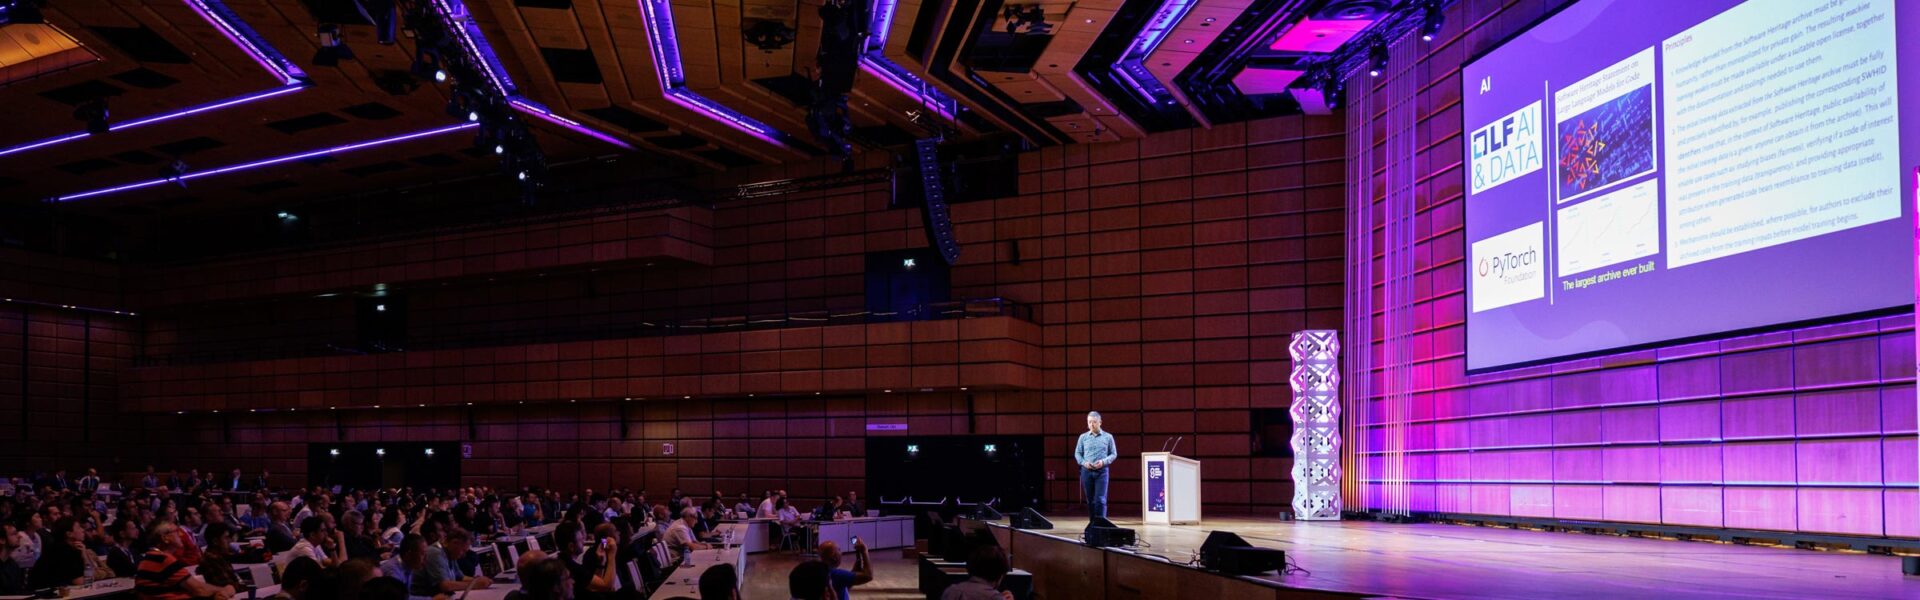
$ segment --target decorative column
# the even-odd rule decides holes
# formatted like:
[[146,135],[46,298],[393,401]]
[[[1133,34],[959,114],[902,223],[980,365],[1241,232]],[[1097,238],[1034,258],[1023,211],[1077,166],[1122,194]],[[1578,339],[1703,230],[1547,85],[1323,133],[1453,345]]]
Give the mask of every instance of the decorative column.
[[1303,330],[1293,334],[1289,349],[1294,364],[1290,380],[1293,396],[1290,412],[1293,430],[1290,442],[1293,452],[1292,478],[1295,485],[1293,503],[1294,518],[1301,520],[1340,520],[1342,510],[1340,451],[1340,379],[1338,364],[1340,346],[1338,332],[1333,330]]

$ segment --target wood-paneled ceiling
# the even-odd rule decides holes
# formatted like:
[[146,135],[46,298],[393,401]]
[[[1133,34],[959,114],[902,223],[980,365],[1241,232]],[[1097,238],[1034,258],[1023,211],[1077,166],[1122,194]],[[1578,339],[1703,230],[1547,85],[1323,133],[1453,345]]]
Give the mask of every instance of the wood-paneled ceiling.
[[[45,7],[46,21],[95,56],[0,86],[0,199],[31,203],[165,176],[177,159],[189,172],[214,171],[263,159],[311,154],[280,163],[60,202],[69,210],[122,219],[207,211],[264,210],[323,198],[491,175],[514,184],[469,130],[454,131],[348,151],[325,150],[462,124],[462,117],[449,114],[447,85],[408,77],[414,49],[406,34],[394,45],[377,44],[374,25],[338,16],[352,12],[349,0],[56,0]],[[1209,125],[1221,119],[1188,100],[1181,81],[1204,69],[1236,69],[1241,56],[1208,49],[1276,31],[1271,25],[1335,3],[1395,4],[1387,0],[858,0],[881,15],[848,101],[856,152],[890,151],[930,132],[925,123],[940,123],[953,139],[1047,145],[1137,138],[1152,130]],[[820,0],[467,0],[465,7],[520,94],[581,125],[632,146],[631,150],[549,123],[528,119],[549,162],[560,163],[610,155],[642,155],[680,172],[773,163],[818,157],[806,107],[823,35]],[[11,152],[6,149],[85,131],[74,110],[93,98],[106,98],[114,123],[263,94],[282,87],[299,88],[159,122]],[[1116,85],[1108,74],[1157,18],[1167,32],[1137,60],[1167,89],[1168,101],[1146,100]],[[220,23],[195,5],[221,6],[299,72],[290,82],[254,58]],[[665,89],[674,86],[798,141],[771,140]],[[323,24],[337,23],[352,55],[331,66],[314,64]],[[647,1],[669,12],[673,35],[662,36],[644,8]],[[660,75],[664,48],[679,59],[680,81]],[[945,114],[925,98],[951,98],[958,110]],[[911,77],[882,77],[888,67]]]

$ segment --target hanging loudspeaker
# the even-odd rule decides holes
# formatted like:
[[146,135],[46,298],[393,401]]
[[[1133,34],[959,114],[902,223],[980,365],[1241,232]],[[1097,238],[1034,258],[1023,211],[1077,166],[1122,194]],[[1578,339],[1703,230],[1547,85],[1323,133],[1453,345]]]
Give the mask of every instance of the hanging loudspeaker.
[[929,241],[949,265],[955,264],[959,257],[960,249],[954,237],[947,205],[944,198],[945,188],[938,157],[939,139],[928,138],[915,141],[916,154],[920,170],[919,174],[924,195],[923,222]]

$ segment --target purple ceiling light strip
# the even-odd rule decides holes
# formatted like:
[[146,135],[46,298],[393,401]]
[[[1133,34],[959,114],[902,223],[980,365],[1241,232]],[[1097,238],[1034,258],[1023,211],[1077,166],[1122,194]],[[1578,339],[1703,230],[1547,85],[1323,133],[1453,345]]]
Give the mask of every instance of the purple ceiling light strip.
[[770,126],[687,89],[671,14],[671,0],[639,0],[638,4],[646,24],[647,36],[662,89],[670,100],[694,110],[705,113],[737,129],[774,144],[807,151],[805,144]]
[[265,68],[279,77],[283,83],[291,85],[304,81],[307,77],[304,72],[265,42],[257,33],[219,0],[185,0],[186,4],[211,23],[224,35]]
[[918,99],[937,114],[951,121],[956,118],[958,102],[914,75],[905,67],[887,58],[884,53],[892,21],[898,6],[898,0],[876,0],[869,26],[869,35],[867,45],[860,59],[862,69],[903,93]]
[[572,131],[627,150],[634,150],[632,145],[612,135],[596,130],[577,121],[560,116],[545,106],[518,93],[505,68],[460,0],[432,0],[431,4],[442,18],[446,20],[462,48],[481,63],[489,84],[517,110]]
[[[249,27],[217,0],[185,0],[186,4],[214,26],[264,68],[283,81],[283,85],[265,90],[183,109],[110,124],[108,131],[118,131],[252,102],[304,89],[311,85],[306,79],[306,74],[267,44]],[[0,157],[90,137],[89,133],[82,131],[51,137],[36,141],[0,148]]]
[[462,123],[395,136],[326,148],[305,152],[182,174],[177,177],[153,179],[85,192],[55,197],[54,201],[70,201],[195,179],[322,156],[345,153],[367,148],[470,129],[478,127],[478,123]]
[[1177,103],[1164,84],[1156,79],[1145,66],[1144,62],[1200,0],[1168,0],[1152,16],[1130,44],[1127,51],[1113,66],[1114,75],[1151,103]]
[[586,126],[576,121],[566,118],[554,113],[545,106],[527,99],[522,96],[515,95],[508,100],[511,105],[522,112],[570,130],[627,150],[633,150],[634,146],[624,141]]

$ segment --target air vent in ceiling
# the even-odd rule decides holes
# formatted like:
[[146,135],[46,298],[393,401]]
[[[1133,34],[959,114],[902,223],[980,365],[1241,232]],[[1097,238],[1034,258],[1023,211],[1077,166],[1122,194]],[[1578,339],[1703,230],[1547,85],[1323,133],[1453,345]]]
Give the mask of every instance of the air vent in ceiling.
[[182,156],[224,146],[223,142],[209,137],[201,136],[153,146],[154,149],[168,156]]
[[91,30],[137,62],[148,63],[187,64],[192,61],[187,54],[158,34],[145,26],[123,27],[93,26]]
[[557,81],[566,83],[601,84],[603,80],[593,53],[586,49],[559,49],[541,47],[540,52]]
[[168,87],[179,83],[177,79],[147,68],[140,67],[112,75],[113,79],[134,87],[145,89],[159,89]]
[[345,119],[330,113],[321,112],[266,123],[266,126],[286,134],[291,134],[346,123]]

